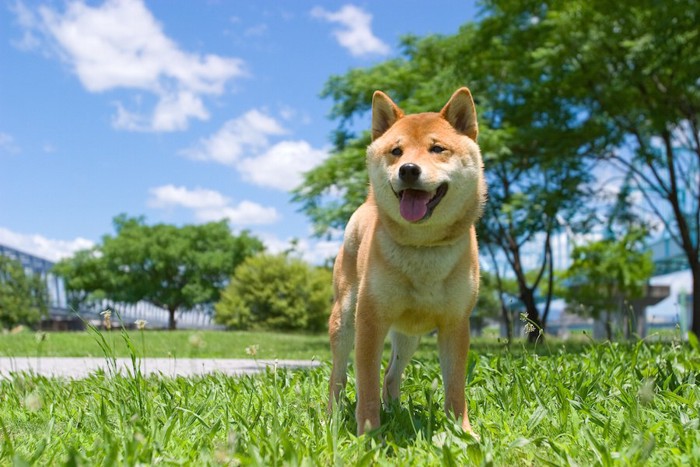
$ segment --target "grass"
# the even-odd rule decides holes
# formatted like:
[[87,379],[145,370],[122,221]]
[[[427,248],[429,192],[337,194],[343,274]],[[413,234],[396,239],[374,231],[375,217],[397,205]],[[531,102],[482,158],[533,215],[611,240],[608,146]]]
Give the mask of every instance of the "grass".
[[[190,378],[143,377],[136,366],[129,376],[98,373],[85,380],[49,379],[32,374],[16,374],[0,381],[0,464],[92,465],[97,464],[308,465],[697,465],[700,460],[700,349],[678,343],[590,344],[576,346],[573,352],[560,345],[539,346],[537,350],[521,345],[508,351],[497,344],[477,346],[471,354],[467,395],[473,428],[482,436],[479,442],[460,432],[442,412],[443,394],[439,370],[429,339],[424,354],[407,368],[401,402],[382,414],[383,426],[376,434],[356,438],[353,412],[355,397],[352,370],[345,403],[330,418],[325,412],[330,365],[307,371],[270,370],[257,376],[233,378],[219,374]],[[136,333],[91,336],[105,348],[106,359],[118,341],[130,341],[134,360],[140,339]],[[261,352],[268,341],[278,340],[266,334],[257,336]],[[213,339],[206,333],[207,349]]]
[[[246,349],[257,345],[257,359],[307,359],[326,360],[331,357],[327,335],[290,334],[266,332],[177,331],[153,331],[143,332],[145,355],[149,357],[187,358],[194,356],[201,358],[251,358]],[[28,332],[0,335],[0,356],[14,357],[23,356],[78,357],[104,357],[104,352],[91,332],[63,332],[39,334]],[[113,333],[111,352],[115,357],[130,357],[131,352],[125,341],[119,337],[119,330],[104,333],[109,338]],[[135,337],[134,342],[137,348],[141,350],[140,337]],[[38,336],[45,336],[44,341],[38,344]],[[138,336],[137,330],[129,333]]]
[[[186,358],[195,356],[199,358],[250,358],[249,349],[256,345],[257,352],[256,357],[260,359],[302,359],[322,361],[330,360],[330,348],[327,334],[299,334],[275,332],[203,331],[171,331],[149,330],[142,333],[144,353],[147,357]],[[104,357],[104,352],[92,332],[60,332],[34,333],[27,330],[21,332],[0,334],[0,357],[40,356],[49,357]],[[119,337],[119,331],[104,332],[111,342],[110,354],[116,357],[131,357],[131,351],[125,341]],[[471,347],[478,352],[499,352],[505,348],[505,342],[492,338],[473,338]],[[437,359],[435,336],[425,336],[415,358],[422,359]],[[561,341],[550,337],[549,342],[570,352],[581,352],[590,340],[585,338],[574,341]],[[521,340],[513,343],[510,352],[520,353],[524,348]],[[547,353],[547,347],[540,345],[526,349],[539,354]],[[132,335],[140,335],[135,339],[138,350],[142,352],[140,332],[131,331]]]

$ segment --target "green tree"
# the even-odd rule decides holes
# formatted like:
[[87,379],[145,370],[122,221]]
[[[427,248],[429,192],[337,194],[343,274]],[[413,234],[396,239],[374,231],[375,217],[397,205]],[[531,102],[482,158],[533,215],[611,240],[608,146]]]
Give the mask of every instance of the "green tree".
[[143,218],[131,218],[121,214],[114,219],[116,234],[103,236],[102,243],[92,250],[80,252],[57,265],[56,272],[64,276],[68,290],[89,292],[117,302],[132,303],[144,300],[166,309],[169,313],[169,329],[176,329],[175,313],[179,310],[188,310],[199,304],[213,303],[218,301],[221,290],[226,286],[233,271],[245,258],[262,250],[263,246],[259,240],[245,232],[237,236],[232,235],[226,221],[179,227],[166,224],[146,225]]
[[[335,100],[332,116],[339,121],[335,136],[335,153],[322,164],[307,174],[304,184],[295,190],[295,198],[315,224],[319,233],[327,233],[333,228],[342,228],[352,212],[364,197],[367,185],[364,150],[369,140],[367,132],[356,135],[349,130],[353,120],[369,111],[372,91],[379,87],[396,99],[407,112],[438,110],[457,86],[467,83],[473,90],[477,103],[480,125],[479,143],[482,149],[489,195],[483,219],[478,225],[480,243],[491,245],[494,253],[490,259],[509,264],[508,276],[516,278],[519,297],[530,319],[541,328],[545,327],[552,294],[547,292],[543,306],[536,299],[541,290],[553,290],[552,238],[560,227],[561,218],[576,222],[585,219],[582,200],[589,196],[586,183],[590,180],[591,169],[585,156],[593,153],[600,142],[593,136],[593,126],[576,123],[575,112],[564,101],[535,93],[531,88],[543,74],[529,61],[499,46],[480,25],[466,24],[453,36],[408,37],[403,40],[403,56],[366,69],[357,69],[329,79],[323,94]],[[521,106],[538,107],[538,114],[521,111]],[[538,255],[529,254],[530,265],[523,256],[534,250]],[[538,271],[531,280],[527,274],[531,270]],[[354,174],[349,179],[337,174]],[[332,193],[341,193],[340,198],[332,198]],[[529,337],[538,338],[537,331]]]
[[327,268],[313,267],[300,259],[287,254],[260,254],[247,259],[237,268],[229,285],[222,294],[221,299],[215,306],[216,313],[215,320],[219,323],[237,329],[260,328],[282,330],[301,330],[318,331],[326,328],[332,296],[331,273]]
[[105,298],[105,291],[109,289],[109,279],[103,263],[99,260],[101,253],[99,246],[75,252],[72,257],[61,260],[53,266],[52,272],[64,279],[68,305],[73,310],[79,310],[89,301]]
[[612,341],[612,329],[613,315],[618,314],[620,318],[630,307],[631,301],[642,297],[646,291],[646,285],[651,275],[653,267],[649,252],[643,252],[643,242],[647,233],[641,229],[634,229],[618,240],[610,238],[575,247],[571,253],[572,263],[564,277],[570,282],[565,298],[575,311],[581,314],[604,320],[608,339]]
[[0,254],[0,326],[10,328],[20,324],[31,326],[37,324],[48,312],[48,295],[45,283],[40,275],[34,274],[26,274],[21,264],[17,261]]
[[[488,0],[483,3],[486,14],[482,27],[489,30],[490,42],[520,56],[541,71],[540,80],[532,82],[531,95],[560,99],[577,112],[577,120],[604,131],[608,137],[609,146],[597,156],[630,177],[629,182],[643,197],[645,206],[664,226],[666,231],[684,252],[693,278],[693,296],[700,296],[700,265],[698,235],[700,228],[700,90],[698,79],[700,75],[700,36],[697,25],[700,21],[700,6],[692,0],[669,0],[661,2],[652,0],[607,2],[602,0],[584,1],[549,0],[541,2],[523,2],[515,0]],[[694,300],[692,332],[700,334],[700,300]],[[522,112],[537,113],[537,109],[528,105],[521,108]]]

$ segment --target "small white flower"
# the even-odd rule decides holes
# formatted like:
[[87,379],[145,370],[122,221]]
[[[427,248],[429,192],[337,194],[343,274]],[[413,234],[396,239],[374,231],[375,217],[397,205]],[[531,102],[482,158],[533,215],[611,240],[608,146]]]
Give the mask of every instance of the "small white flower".
[[135,321],[135,324],[138,330],[143,330],[146,326],[149,323],[145,320],[141,319]]
[[109,309],[107,309],[100,313],[103,317],[103,323],[105,328],[109,330],[112,326],[111,319],[112,311]]

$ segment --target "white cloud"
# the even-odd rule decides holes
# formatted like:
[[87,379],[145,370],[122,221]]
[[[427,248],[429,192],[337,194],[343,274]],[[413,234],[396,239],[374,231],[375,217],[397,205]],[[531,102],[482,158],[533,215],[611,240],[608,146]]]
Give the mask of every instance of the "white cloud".
[[183,154],[195,160],[212,161],[227,165],[233,165],[248,151],[258,151],[269,145],[269,136],[286,134],[285,129],[274,119],[261,111],[253,109],[238,118],[227,121],[220,130],[209,137],[203,139],[194,147],[182,151]]
[[228,219],[232,224],[237,226],[250,225],[271,224],[276,222],[281,218],[274,207],[266,207],[251,201],[245,200],[235,205],[216,208],[203,209],[196,211],[196,215],[197,219],[203,222],[218,221],[224,219]]
[[[195,160],[212,161],[236,168],[243,176],[245,180],[260,186],[288,191],[301,183],[303,173],[313,168],[327,157],[328,150],[313,148],[308,142],[301,140],[296,141],[286,140],[272,144],[270,141],[271,137],[283,135],[288,132],[276,119],[257,109],[253,109],[238,118],[230,120],[223,125],[221,129],[209,137],[201,139],[195,146],[181,151],[182,154]],[[287,116],[291,110],[283,108],[283,114]]]
[[0,227],[0,244],[52,261],[57,261],[63,258],[70,256],[78,250],[90,248],[95,243],[85,238],[80,237],[70,240],[62,240],[50,239],[37,234],[23,234],[12,231],[6,228]]
[[270,224],[276,222],[280,216],[274,207],[266,207],[251,201],[245,200],[235,204],[227,197],[216,191],[199,188],[191,189],[181,186],[166,185],[150,189],[149,207],[164,209],[181,207],[192,210],[196,219],[201,222],[218,221],[226,218],[233,224],[238,226],[247,225]]
[[283,141],[274,145],[261,155],[244,159],[237,165],[237,169],[242,173],[245,179],[257,185],[273,188],[284,191],[289,191],[301,184],[303,174],[322,162],[328,156],[328,151],[314,148],[307,142],[303,141]]
[[151,196],[149,202],[149,206],[157,208],[166,208],[174,206],[178,206],[193,209],[219,208],[227,206],[230,200],[217,191],[198,188],[191,190],[181,186],[167,185],[150,189]]
[[19,39],[11,41],[12,45],[23,51],[29,51],[38,49],[41,45],[41,41],[36,34],[36,30],[38,27],[36,15],[25,5],[18,1],[8,7],[15,15],[17,23],[22,29],[22,37]]
[[301,243],[300,247],[303,259],[310,263],[319,265],[325,263],[328,259],[332,259],[338,254],[340,246],[342,245],[342,240],[306,240],[299,243]]
[[13,154],[20,152],[19,148],[16,144],[14,138],[9,134],[0,131],[0,153],[4,153],[2,152]]
[[202,96],[223,94],[227,81],[245,74],[243,63],[240,59],[189,53],[184,51],[164,33],[162,25],[155,19],[142,0],[109,0],[98,6],[90,6],[80,1],[70,1],[62,13],[43,5],[35,12],[18,2],[14,9],[19,25],[24,29],[24,36],[16,45],[25,49],[36,48],[40,37],[70,66],[84,87],[91,92],[102,92],[120,88],[151,92],[159,101],[150,115],[127,111],[120,103],[112,123],[116,128],[145,131],[173,131],[185,129],[192,118],[206,120],[209,116],[202,100]]
[[262,241],[265,246],[267,251],[273,254],[289,251],[292,247],[292,241],[297,242],[294,247],[304,260],[311,264],[320,265],[324,264],[327,260],[335,257],[338,253],[342,240],[333,240],[301,239],[290,237],[285,239],[281,239],[275,235],[267,233],[256,233],[255,235]]
[[385,55],[390,53],[390,47],[380,39],[373,34],[371,27],[372,15],[368,13],[356,6],[347,4],[343,6],[340,10],[333,12],[327,10],[322,7],[316,7],[311,10],[311,15],[329,22],[341,25],[341,29],[336,29],[332,32],[339,44],[348,50],[353,56],[378,55]]

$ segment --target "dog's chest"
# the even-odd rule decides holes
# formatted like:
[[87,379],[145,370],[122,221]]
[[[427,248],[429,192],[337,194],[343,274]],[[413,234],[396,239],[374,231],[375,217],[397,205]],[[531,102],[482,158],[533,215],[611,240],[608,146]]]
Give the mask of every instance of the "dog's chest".
[[469,276],[468,257],[466,253],[469,246],[468,242],[455,245],[435,247],[410,247],[398,245],[389,240],[379,241],[380,253],[384,259],[384,265],[386,269],[372,278],[374,293],[379,295],[384,307],[397,317],[412,315],[409,320],[414,323],[421,316],[427,318],[432,315],[466,311],[472,280]]

